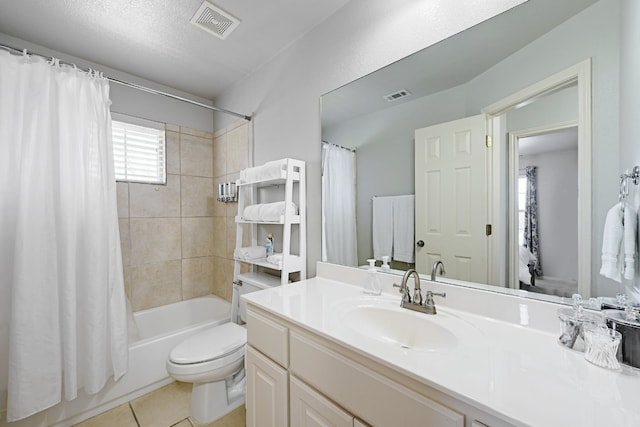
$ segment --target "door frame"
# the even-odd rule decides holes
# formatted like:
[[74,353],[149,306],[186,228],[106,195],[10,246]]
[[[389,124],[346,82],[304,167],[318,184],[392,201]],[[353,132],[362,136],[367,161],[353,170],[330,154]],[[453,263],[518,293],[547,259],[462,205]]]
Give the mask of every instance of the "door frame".
[[[493,148],[488,160],[489,198],[487,217],[494,224],[504,223],[508,219],[501,201],[505,200],[508,191],[501,182],[501,178],[507,175],[508,165],[502,155],[504,147],[508,142],[500,130],[502,125],[501,116],[507,111],[527,104],[540,97],[577,84],[578,100],[578,188],[578,291],[585,299],[591,296],[591,223],[592,188],[591,177],[592,163],[591,58],[581,62],[506,97],[482,109],[487,118],[487,133],[491,135]],[[494,227],[494,244],[490,244],[488,249],[492,260],[488,272],[491,283],[505,283],[507,287],[518,287],[516,283],[506,276],[506,267],[513,257],[509,251],[505,227]]]

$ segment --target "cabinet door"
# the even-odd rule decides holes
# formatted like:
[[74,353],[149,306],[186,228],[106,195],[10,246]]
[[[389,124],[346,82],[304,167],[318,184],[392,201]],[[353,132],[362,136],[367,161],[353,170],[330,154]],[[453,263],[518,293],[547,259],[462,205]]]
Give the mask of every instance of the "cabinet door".
[[247,380],[246,401],[246,427],[282,427],[288,425],[288,375],[287,371],[248,345],[245,359]]
[[352,427],[354,420],[352,416],[306,385],[296,378],[292,376],[290,378],[290,411],[291,425],[298,427]]

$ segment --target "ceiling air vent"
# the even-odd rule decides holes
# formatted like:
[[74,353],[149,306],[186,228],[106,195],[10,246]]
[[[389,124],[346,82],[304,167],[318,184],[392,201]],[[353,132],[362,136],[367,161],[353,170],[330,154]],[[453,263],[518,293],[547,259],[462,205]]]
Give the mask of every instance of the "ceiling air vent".
[[405,89],[399,91],[383,96],[383,98],[389,102],[392,102],[397,100],[412,95],[410,94],[412,93]]
[[240,20],[227,12],[205,0],[190,21],[191,23],[223,40],[240,24]]

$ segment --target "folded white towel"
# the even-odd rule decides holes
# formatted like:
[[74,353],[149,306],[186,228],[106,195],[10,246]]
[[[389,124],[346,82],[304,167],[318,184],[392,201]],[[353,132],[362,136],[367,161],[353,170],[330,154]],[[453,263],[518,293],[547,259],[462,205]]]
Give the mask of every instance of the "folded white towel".
[[415,195],[392,196],[393,210],[393,260],[409,263],[414,263],[414,242],[415,238],[414,234],[414,215]]
[[249,221],[270,221],[277,222],[282,220],[285,212],[290,215],[295,215],[299,212],[297,206],[293,203],[286,204],[283,200],[280,202],[252,205],[245,207],[242,218]]
[[[267,257],[267,263],[271,264],[278,268],[278,269],[282,269],[283,267],[283,260],[284,258],[282,253],[276,253]],[[300,257],[297,255],[289,255],[287,259],[290,260],[287,262],[300,262]]]
[[635,275],[635,264],[637,217],[637,211],[627,204],[624,205],[624,224],[623,221],[622,204],[618,203],[608,211],[606,218],[603,236],[602,257],[602,263],[600,274],[617,282],[621,282],[623,274],[625,279],[633,279]]
[[374,259],[382,259],[382,256],[391,256],[393,247],[393,197],[374,197],[372,201],[372,234]]
[[250,247],[245,247],[239,248],[234,251],[234,258],[242,260],[251,260],[258,259],[266,257],[266,248],[263,246],[252,246]]
[[253,182],[278,178],[282,176],[282,170],[286,165],[287,159],[281,159],[279,160],[271,161],[262,165],[242,170],[240,173],[240,180],[243,182]]

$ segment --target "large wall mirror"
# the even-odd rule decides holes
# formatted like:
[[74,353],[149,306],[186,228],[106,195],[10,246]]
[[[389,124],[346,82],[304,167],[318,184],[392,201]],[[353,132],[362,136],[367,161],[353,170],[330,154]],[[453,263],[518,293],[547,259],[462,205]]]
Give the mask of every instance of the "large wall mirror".
[[[422,274],[429,274],[434,261],[444,260],[447,273],[443,280],[479,282],[496,288],[525,289],[528,296],[551,295],[563,299],[579,291],[585,296],[615,296],[633,282],[619,284],[599,274],[603,229],[607,211],[617,203],[620,174],[640,160],[623,156],[635,141],[620,139],[636,125],[623,114],[637,76],[627,68],[640,64],[640,51],[624,46],[635,46],[640,7],[627,0],[532,0],[321,97],[323,155],[323,260],[358,267],[389,252],[392,272],[415,268]],[[570,78],[499,111],[496,106],[543,82],[577,68],[581,77]],[[447,258],[448,245],[464,246],[472,255]],[[455,240],[465,234],[483,234],[480,240]],[[446,159],[444,146],[465,156]],[[440,239],[429,230],[452,229]],[[470,152],[482,152],[474,161]],[[492,135],[495,141],[487,141],[484,135]]]

